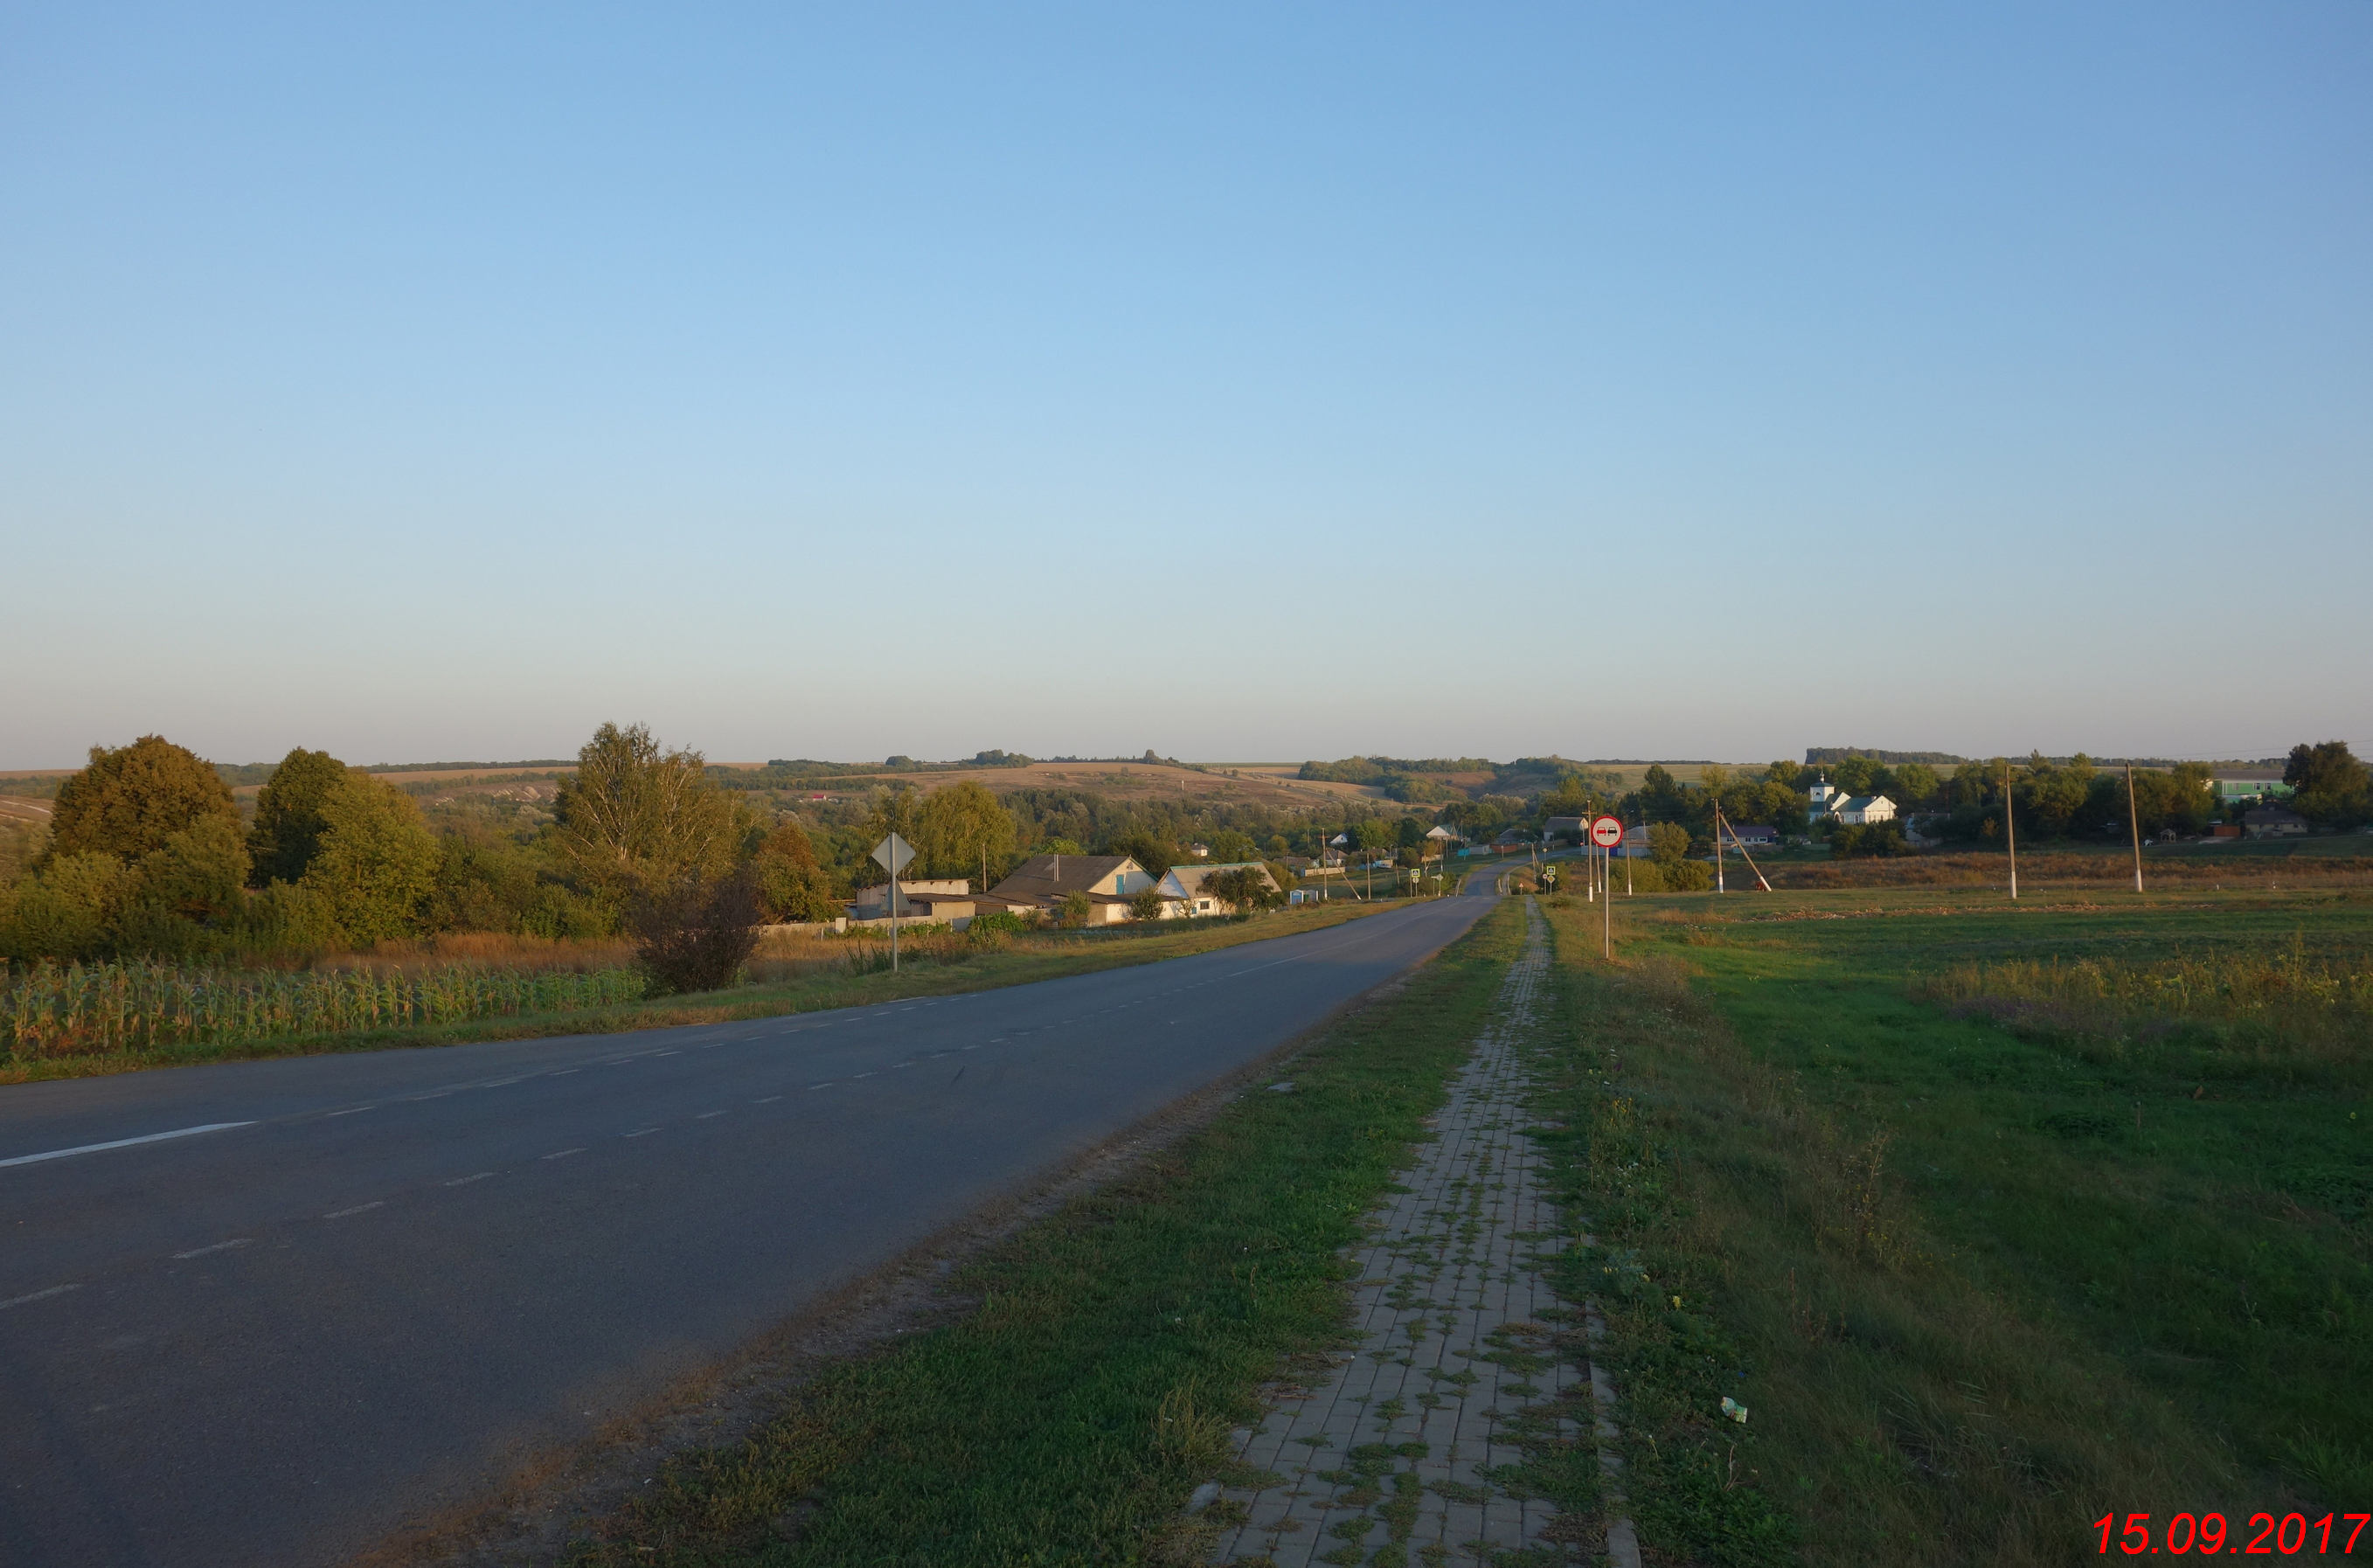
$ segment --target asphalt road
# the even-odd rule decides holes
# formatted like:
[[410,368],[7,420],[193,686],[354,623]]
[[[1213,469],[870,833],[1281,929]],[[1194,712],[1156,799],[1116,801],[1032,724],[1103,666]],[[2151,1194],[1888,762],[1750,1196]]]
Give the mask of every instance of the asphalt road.
[[964,996],[732,1024],[204,1067],[0,1089],[0,1563],[264,1567],[334,1563],[414,1520],[473,1497],[527,1455],[573,1442],[909,1246],[1270,1049],[1464,931],[1489,906],[1473,895],[1412,906],[1334,929],[1131,968]]

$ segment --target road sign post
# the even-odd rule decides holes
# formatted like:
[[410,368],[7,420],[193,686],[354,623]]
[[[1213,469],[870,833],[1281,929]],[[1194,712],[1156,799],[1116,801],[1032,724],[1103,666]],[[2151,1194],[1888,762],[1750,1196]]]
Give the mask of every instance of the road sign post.
[[[1590,824],[1589,839],[1607,858],[1602,862],[1611,867],[1611,854],[1623,839],[1623,828],[1620,821],[1610,815],[1600,815]],[[1601,897],[1603,930],[1603,956],[1611,960],[1611,877],[1604,878],[1602,892],[1608,895]]]
[[883,866],[889,874],[886,906],[888,909],[891,928],[894,975],[898,968],[898,934],[899,875],[915,857],[916,849],[894,831],[871,850],[871,858]]

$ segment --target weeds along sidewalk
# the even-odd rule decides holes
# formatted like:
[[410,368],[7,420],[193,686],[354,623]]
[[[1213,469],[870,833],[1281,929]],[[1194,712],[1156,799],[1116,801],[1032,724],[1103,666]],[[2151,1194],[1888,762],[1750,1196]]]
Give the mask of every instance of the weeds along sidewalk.
[[1362,1223],[1405,1166],[1493,1010],[1525,938],[1522,912],[1504,905],[1390,993],[1336,1022],[1277,1072],[1292,1093],[1252,1089],[1130,1173],[991,1247],[948,1277],[942,1320],[876,1354],[817,1368],[748,1441],[677,1457],[621,1512],[592,1526],[564,1560],[579,1568],[637,1565],[1024,1565],[1201,1562],[1214,1545],[1218,1521],[1186,1510],[1198,1487],[1213,1478],[1247,1479],[1233,1455],[1231,1430],[1259,1416],[1259,1394],[1283,1373],[1318,1375],[1347,1334],[1348,1253],[1366,1238]]
[[[1885,1095],[1825,1100],[1799,1075],[1761,1059],[1673,954],[1599,958],[1596,909],[1550,909],[1560,945],[1548,1041],[1536,1063],[1541,1114],[1563,1128],[1545,1136],[1573,1243],[1549,1267],[1561,1288],[1603,1305],[1629,1503],[1649,1558],[1734,1568],[1770,1564],[2017,1565],[2098,1561],[2096,1518],[2110,1511],[2247,1513],[2300,1506],[2269,1478],[2246,1474],[2211,1425],[2005,1278],[1963,1244],[1943,1240],[1931,1204],[1954,1201],[1958,1188],[1904,1179],[1911,1125]],[[1817,1027],[1844,1003],[1818,982],[1783,980],[1754,994]],[[1978,1120],[1961,1131],[1994,1158],[1996,1134]]]

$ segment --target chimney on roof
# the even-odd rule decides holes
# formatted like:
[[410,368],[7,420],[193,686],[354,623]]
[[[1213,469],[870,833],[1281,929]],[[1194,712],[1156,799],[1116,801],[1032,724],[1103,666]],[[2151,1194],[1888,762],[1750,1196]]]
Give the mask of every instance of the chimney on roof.
[[1058,851],[1054,853],[1052,881],[1055,885],[1059,886],[1061,853]]

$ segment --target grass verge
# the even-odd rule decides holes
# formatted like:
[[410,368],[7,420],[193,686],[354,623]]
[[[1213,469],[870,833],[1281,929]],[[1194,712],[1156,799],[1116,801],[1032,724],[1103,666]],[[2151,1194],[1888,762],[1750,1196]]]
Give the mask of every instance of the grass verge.
[[[1629,1483],[1643,1541],[1675,1562],[2028,1565],[2098,1560],[2100,1515],[2222,1512],[2242,1542],[2244,1518],[2373,1507],[2357,1399],[2373,1376],[2373,1255],[2353,1184],[2372,1155],[2357,1073],[2307,1072],[2244,1029],[2202,1082],[2214,1040],[2193,1032],[2145,1050],[2024,1017],[1958,1016],[1921,996],[1921,973],[1987,957],[2160,954],[2302,939],[2328,953],[2363,952],[2367,912],[2344,901],[1849,910],[1781,900],[1639,900],[1616,965],[1596,960],[1596,909],[1558,909],[1561,1023],[1543,1067],[1563,1179],[1598,1243],[1567,1260],[1568,1285],[1601,1300],[1612,1330],[1606,1352],[1623,1397]],[[1721,1413],[1724,1396],[1748,1408],[1747,1425]]]
[[648,1492],[564,1559],[575,1568],[742,1564],[1019,1565],[1199,1561],[1208,1538],[1181,1510],[1195,1486],[1228,1471],[1230,1426],[1257,1415],[1263,1386],[1299,1368],[1317,1376],[1349,1325],[1345,1249],[1399,1167],[1486,1020],[1524,935],[1520,911],[1505,905],[1410,978],[1404,991],[1338,1020],[1292,1063],[1293,1094],[1249,1093],[1124,1179],[1065,1207],[965,1266],[946,1287],[971,1309],[882,1353],[828,1367],[789,1397],[781,1414],[743,1443],[672,1460]]
[[224,1043],[189,1044],[157,1049],[0,1058],[0,1085],[234,1060],[608,1033],[754,1019],[996,989],[1180,957],[1327,928],[1406,905],[1317,906],[1278,911],[1233,923],[1149,936],[1026,937],[1006,946],[964,950],[959,943],[943,943],[944,954],[890,972],[852,973],[837,967],[725,991],[653,998],[610,1007],[497,1016],[445,1024]]

